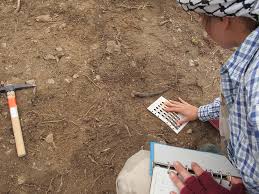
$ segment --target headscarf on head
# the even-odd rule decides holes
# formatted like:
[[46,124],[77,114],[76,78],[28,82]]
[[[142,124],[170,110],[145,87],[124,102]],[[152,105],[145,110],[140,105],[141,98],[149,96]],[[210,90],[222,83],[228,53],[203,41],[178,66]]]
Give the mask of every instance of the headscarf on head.
[[177,0],[179,4],[183,7],[184,10],[189,11],[194,11],[198,13],[204,13],[211,16],[223,17],[226,16],[241,16],[248,17],[258,22],[259,22],[259,0]]

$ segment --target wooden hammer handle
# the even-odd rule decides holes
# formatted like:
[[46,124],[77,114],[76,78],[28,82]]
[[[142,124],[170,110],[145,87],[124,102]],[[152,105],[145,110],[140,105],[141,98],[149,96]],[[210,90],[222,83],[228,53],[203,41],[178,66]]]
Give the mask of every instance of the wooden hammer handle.
[[22,157],[26,155],[26,154],[23,137],[20,123],[17,106],[16,103],[15,92],[13,91],[9,91],[11,92],[7,92],[8,103],[11,117],[12,124],[15,141],[16,145],[16,149],[17,151],[18,157]]

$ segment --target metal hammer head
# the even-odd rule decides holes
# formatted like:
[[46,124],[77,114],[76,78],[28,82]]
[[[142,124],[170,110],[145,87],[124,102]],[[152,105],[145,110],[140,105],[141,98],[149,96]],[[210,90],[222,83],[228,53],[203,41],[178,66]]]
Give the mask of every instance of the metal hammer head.
[[36,85],[34,84],[29,84],[23,83],[25,84],[14,84],[0,85],[0,93],[3,93],[12,91],[24,89],[29,88],[36,87]]

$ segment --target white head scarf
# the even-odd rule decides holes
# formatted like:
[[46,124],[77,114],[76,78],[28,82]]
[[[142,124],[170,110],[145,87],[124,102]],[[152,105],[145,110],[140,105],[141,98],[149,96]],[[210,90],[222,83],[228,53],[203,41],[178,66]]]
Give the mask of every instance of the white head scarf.
[[229,16],[241,16],[248,17],[258,22],[259,22],[259,0],[177,0],[180,5],[187,11],[194,11],[198,13],[204,13],[208,15],[220,17]]

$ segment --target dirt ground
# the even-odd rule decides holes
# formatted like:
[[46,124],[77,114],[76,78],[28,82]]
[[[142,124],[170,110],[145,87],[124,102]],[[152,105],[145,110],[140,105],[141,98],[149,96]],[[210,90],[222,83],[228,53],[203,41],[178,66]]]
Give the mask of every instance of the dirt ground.
[[[37,87],[36,93],[31,89],[17,91],[17,99],[27,154],[24,158],[17,158],[6,96],[1,94],[0,102],[0,193],[20,194],[53,193],[82,193],[115,194],[115,179],[128,157],[142,148],[148,149],[148,141],[164,141],[168,144],[195,149],[205,143],[219,143],[218,133],[207,123],[191,122],[177,135],[158,119],[148,112],[146,108],[161,95],[169,99],[180,97],[198,106],[212,100],[219,92],[219,68],[229,54],[214,44],[204,33],[195,14],[187,14],[171,0],[123,0],[21,0],[21,11],[15,14],[16,0],[0,0],[0,82],[5,83],[18,83],[30,80],[36,81]],[[132,91],[151,93],[165,92],[152,97],[132,97]]]

